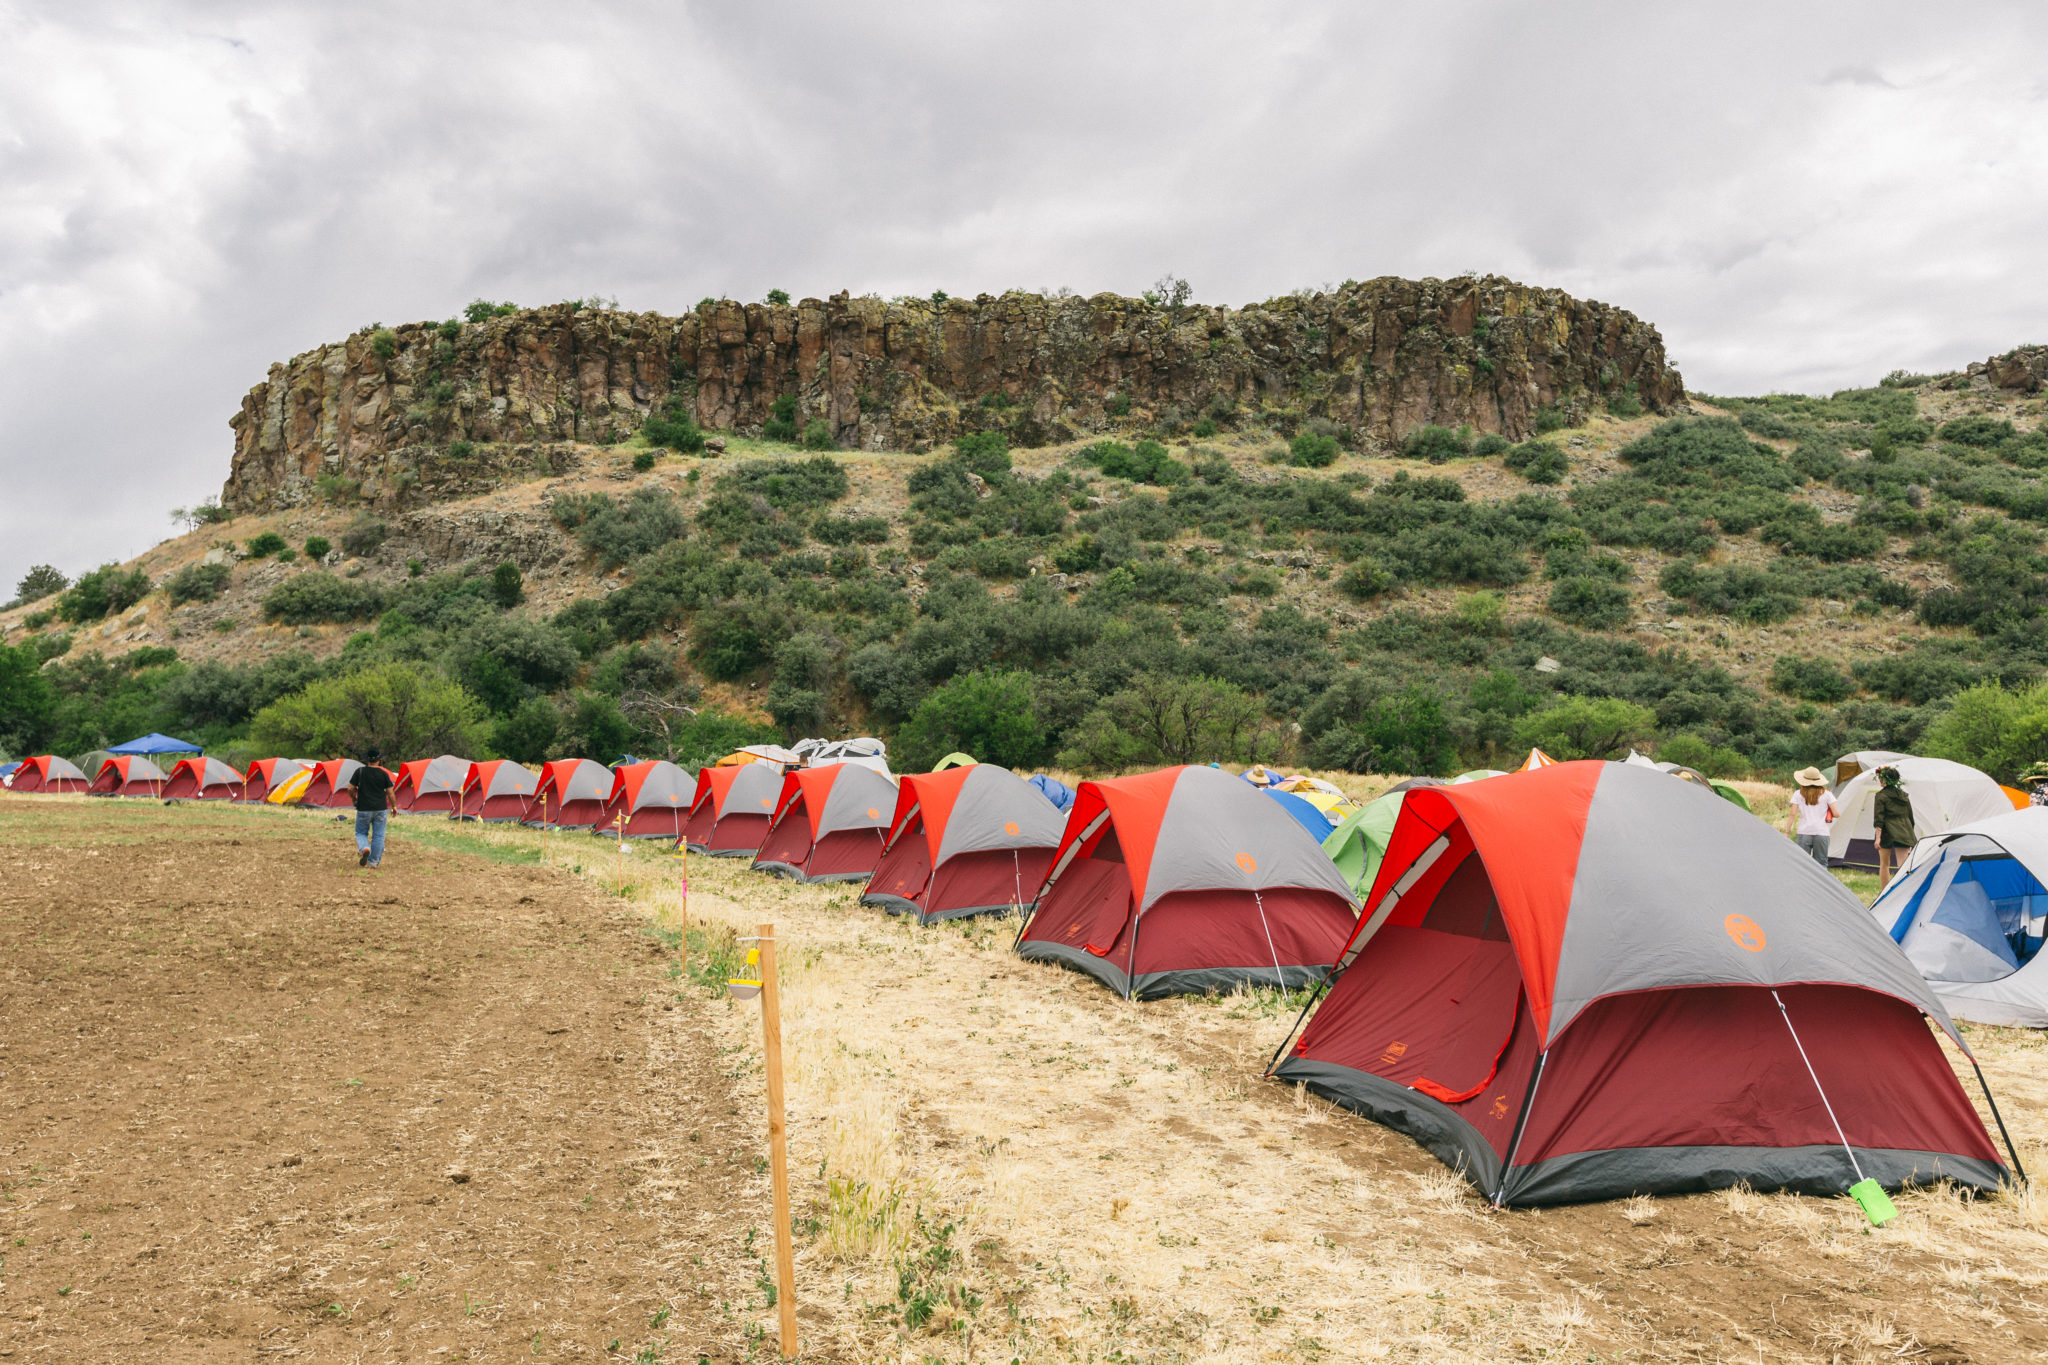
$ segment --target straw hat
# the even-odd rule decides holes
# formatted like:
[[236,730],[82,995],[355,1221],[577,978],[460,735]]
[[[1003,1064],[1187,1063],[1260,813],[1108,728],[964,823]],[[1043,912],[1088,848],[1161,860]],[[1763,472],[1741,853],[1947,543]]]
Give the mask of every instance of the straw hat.
[[2040,762],[2032,765],[2020,774],[2019,779],[2022,784],[2031,786],[2048,780],[2048,762]]
[[1797,771],[1793,776],[1794,782],[1801,787],[1823,787],[1827,785],[1825,777],[1818,768],[1810,766]]

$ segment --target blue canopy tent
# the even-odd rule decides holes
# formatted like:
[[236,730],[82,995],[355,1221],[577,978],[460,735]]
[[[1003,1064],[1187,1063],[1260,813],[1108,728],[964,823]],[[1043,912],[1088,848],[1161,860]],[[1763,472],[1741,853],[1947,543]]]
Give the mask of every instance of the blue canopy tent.
[[1314,805],[1297,795],[1270,788],[1259,788],[1265,795],[1279,803],[1287,813],[1316,839],[1319,844],[1331,834],[1333,826],[1328,817]]
[[115,755],[150,755],[174,753],[201,753],[203,746],[158,733],[150,734],[110,748],[106,752]]

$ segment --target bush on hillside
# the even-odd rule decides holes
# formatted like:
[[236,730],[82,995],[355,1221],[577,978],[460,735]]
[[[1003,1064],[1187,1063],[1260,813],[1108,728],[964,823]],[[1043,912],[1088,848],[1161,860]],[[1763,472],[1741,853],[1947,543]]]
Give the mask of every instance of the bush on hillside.
[[805,449],[817,451],[836,449],[837,442],[832,425],[822,417],[812,419],[804,426],[800,438],[800,443]]
[[549,507],[553,519],[565,529],[573,530],[580,544],[605,569],[615,568],[683,536],[687,527],[685,516],[673,496],[660,488],[638,488],[622,503],[602,493],[558,496]]
[[1569,623],[1589,630],[1612,630],[1624,625],[1629,620],[1631,600],[1627,589],[1605,578],[1585,577],[1568,577],[1557,582],[1548,596],[1547,607],[1552,614]]
[[137,604],[151,591],[152,583],[148,575],[140,569],[124,570],[114,564],[107,564],[82,576],[60,597],[56,610],[60,619],[81,624],[97,621],[110,614],[118,614]]
[[1289,450],[1289,463],[1299,467],[1324,468],[1334,463],[1341,452],[1337,439],[1332,435],[1311,431],[1301,431],[1291,440]]
[[1406,458],[1420,459],[1439,464],[1471,454],[1472,436],[1469,428],[1452,429],[1436,425],[1424,425],[1413,432],[1400,444],[1399,453]]
[[1549,442],[1533,440],[1509,448],[1503,456],[1503,462],[1507,468],[1520,474],[1530,482],[1545,485],[1558,485],[1569,468],[1569,458],[1561,448]]
[[1991,681],[1956,692],[1924,734],[1919,752],[1968,764],[1985,772],[2001,783],[2011,784],[2031,765],[2048,759],[2048,682],[2009,689]]
[[1045,756],[1045,733],[1034,714],[1034,700],[1029,678],[1020,673],[981,669],[955,678],[926,695],[899,733],[895,748],[897,763],[906,771],[926,771],[949,752],[962,751],[981,761],[1020,770],[1038,764]]
[[15,598],[8,606],[18,606],[41,600],[66,588],[71,580],[52,565],[35,565],[18,581]]
[[1164,446],[1153,440],[1140,440],[1133,446],[1114,440],[1103,440],[1083,449],[1076,458],[1099,469],[1107,476],[1156,485],[1171,485],[1185,482],[1189,473],[1187,466],[1171,457]]
[[1086,714],[1072,734],[1070,747],[1058,756],[1061,766],[1095,773],[1194,763],[1271,761],[1279,755],[1285,730],[1265,716],[1260,704],[1244,688],[1210,677],[1164,677],[1142,673]]
[[1689,733],[1682,733],[1661,741],[1656,747],[1655,757],[1658,761],[1674,763],[1691,768],[1711,778],[1734,778],[1746,775],[1755,767],[1746,757],[1734,749],[1715,744],[1701,736]]
[[772,402],[770,416],[763,422],[763,435],[765,439],[794,443],[796,439],[798,430],[796,421],[797,399],[795,394],[782,394]]
[[1593,758],[1618,760],[1626,757],[1628,749],[1646,744],[1655,736],[1656,717],[1650,709],[1618,698],[1568,697],[1550,708],[1527,715],[1515,726],[1515,738],[1519,746],[1540,748],[1557,760]]
[[347,554],[362,558],[372,553],[382,545],[389,535],[389,526],[379,518],[366,514],[356,518],[342,534],[341,545]]
[[1386,772],[1432,775],[1449,771],[1455,761],[1455,736],[1441,700],[1432,690],[1415,684],[1399,691],[1375,692],[1370,682],[1354,672],[1330,691],[1304,715],[1302,726],[1312,760],[1323,766],[1367,773]]
[[1814,657],[1785,655],[1777,658],[1771,674],[1771,685],[1777,691],[1806,701],[1834,703],[1844,700],[1854,693],[1855,688],[1851,679],[1825,661]]
[[310,561],[320,561],[330,554],[333,548],[332,543],[324,537],[316,535],[308,538],[303,544],[303,552]]
[[318,573],[300,573],[273,587],[262,600],[265,619],[282,624],[295,625],[361,620],[378,614],[384,607],[383,599],[377,591],[354,580]]
[[229,583],[232,572],[230,565],[222,563],[211,564],[196,563],[187,566],[172,575],[165,583],[171,605],[175,607],[187,602],[210,602],[215,600]]
[[373,747],[395,759],[405,755],[448,753],[487,755],[490,732],[483,708],[474,697],[440,672],[417,664],[391,663],[316,682],[259,710],[251,724],[251,742],[269,752],[324,756],[359,756]]

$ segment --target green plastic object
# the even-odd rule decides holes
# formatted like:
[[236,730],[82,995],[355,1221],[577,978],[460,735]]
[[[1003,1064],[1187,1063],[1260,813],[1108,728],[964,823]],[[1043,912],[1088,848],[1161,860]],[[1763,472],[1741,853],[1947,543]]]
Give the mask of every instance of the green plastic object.
[[1404,793],[1388,793],[1351,814],[1324,839],[1323,847],[1358,897],[1368,893],[1381,863],[1388,840],[1403,804]]
[[1878,1181],[1871,1178],[1866,1178],[1852,1185],[1847,1192],[1863,1211],[1873,1226],[1882,1226],[1898,1217],[1898,1211]]

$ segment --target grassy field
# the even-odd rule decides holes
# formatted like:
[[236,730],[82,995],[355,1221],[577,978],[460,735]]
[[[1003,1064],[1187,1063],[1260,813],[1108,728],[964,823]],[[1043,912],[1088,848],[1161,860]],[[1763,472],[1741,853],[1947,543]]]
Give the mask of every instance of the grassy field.
[[[627,1065],[586,1092],[645,1091],[644,1107],[616,1121],[651,1191],[677,1196],[693,1211],[643,1228],[632,1263],[653,1269],[631,1312],[675,1305],[677,1327],[610,1337],[564,1329],[534,1352],[527,1318],[484,1333],[450,1299],[452,1358],[760,1359],[773,1355],[758,1011],[723,992],[758,924],[774,923],[783,972],[800,1315],[807,1359],[846,1361],[1655,1361],[2020,1360],[2048,1352],[2048,1209],[2025,1192],[1974,1200],[1940,1188],[1902,1197],[1898,1223],[1873,1231],[1850,1202],[1736,1192],[1535,1211],[1494,1211],[1410,1141],[1259,1076],[1298,1004],[1270,993],[1131,1005],[1079,977],[1013,956],[1014,921],[915,926],[858,906],[858,887],[808,887],[761,877],[742,864],[577,836],[401,819],[382,878],[353,871],[341,828],[310,812],[235,812],[254,835],[343,863],[337,875],[373,886],[443,868],[409,894],[414,914],[504,877],[530,878],[545,906],[581,894],[610,907],[623,932],[580,946],[572,993],[642,1002],[616,1020]],[[1968,1029],[2030,1168],[2048,1163],[2048,1053],[2033,1032]],[[104,830],[157,857],[201,837],[213,811],[147,807],[147,831]],[[77,871],[71,853],[23,842],[48,810],[106,808],[19,799],[4,804],[11,859]],[[706,1195],[709,1168],[694,1159],[705,1122],[673,1098],[680,1093],[730,1127],[741,1180]],[[507,1108],[498,1119],[511,1142],[532,1118]],[[0,1324],[22,1312],[13,1284],[0,1299]],[[9,916],[33,924],[36,905],[16,899]]]

